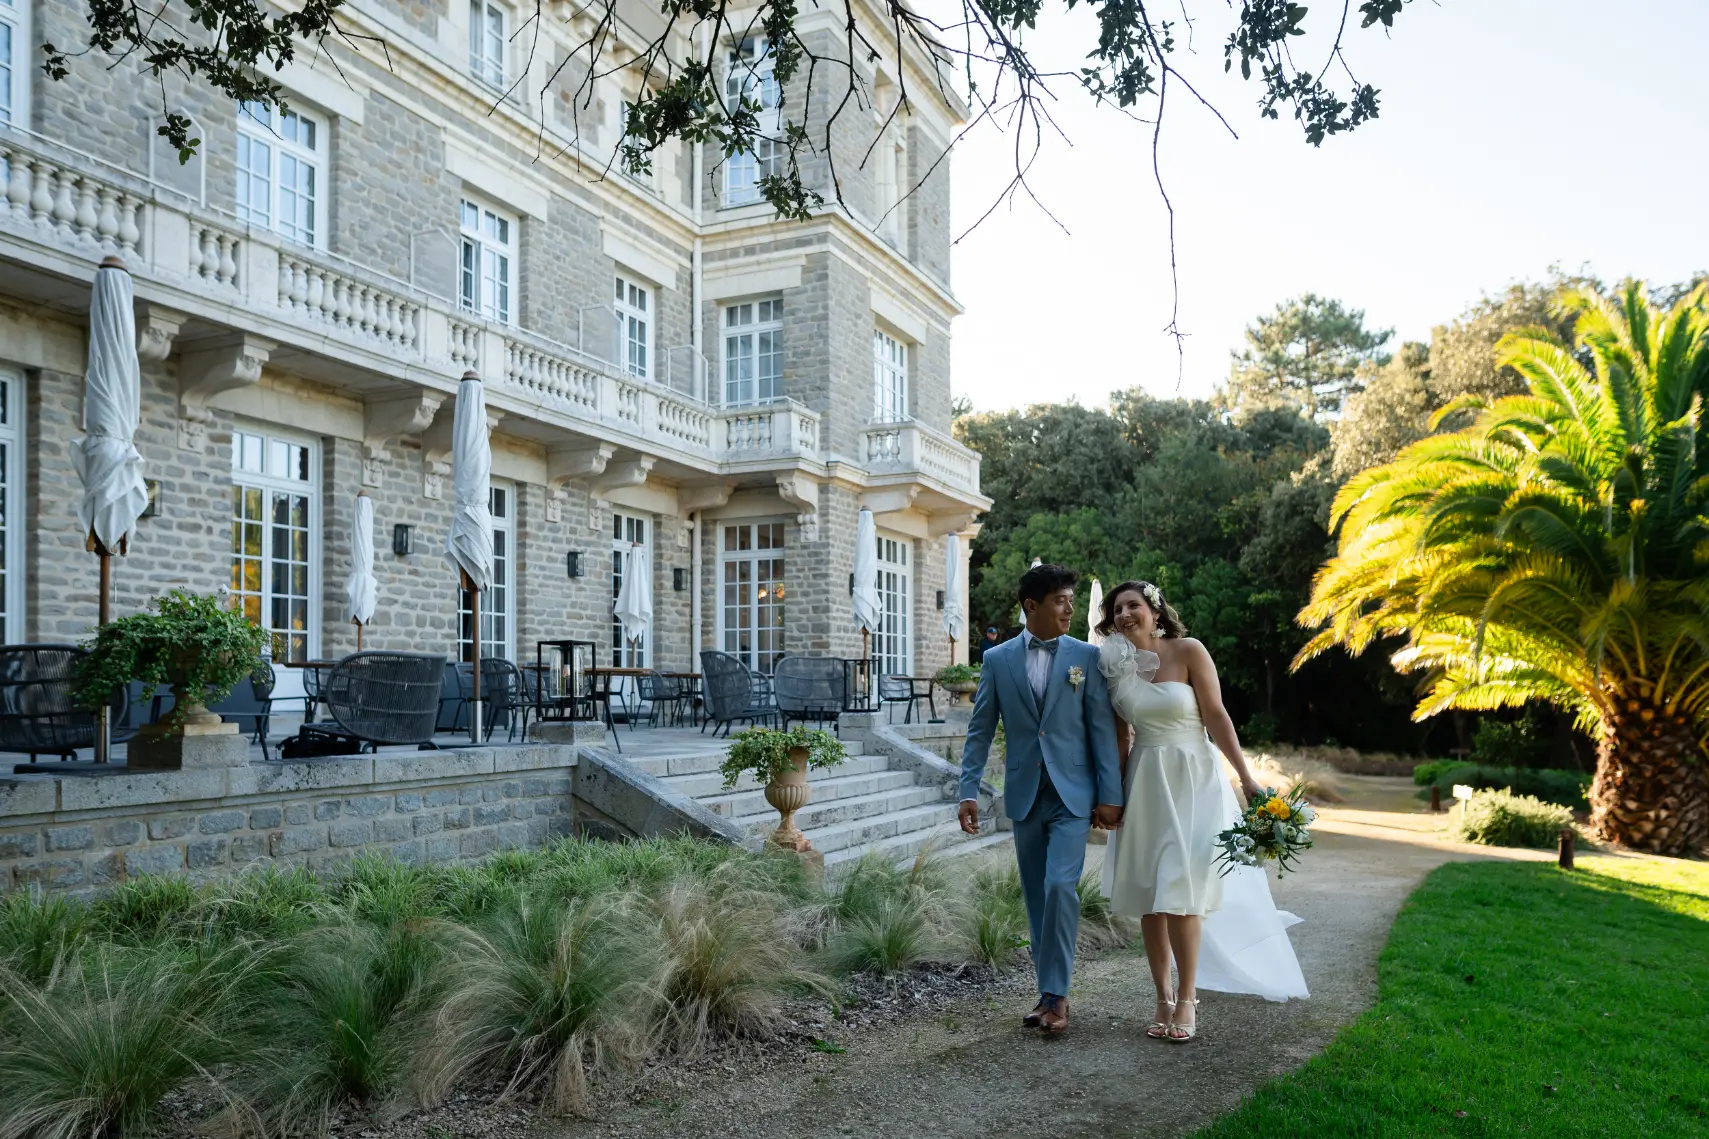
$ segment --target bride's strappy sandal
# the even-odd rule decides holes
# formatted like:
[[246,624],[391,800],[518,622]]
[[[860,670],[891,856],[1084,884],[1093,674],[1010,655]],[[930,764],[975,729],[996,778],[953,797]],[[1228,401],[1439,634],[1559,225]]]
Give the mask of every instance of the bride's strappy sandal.
[[[1168,1022],[1160,1021],[1153,1021],[1146,1030],[1146,1036],[1155,1039],[1165,1039],[1170,1026]],[[1175,1000],[1159,1000],[1157,1003],[1168,1007],[1171,1011],[1171,1015],[1176,1004]]]
[[[1163,1038],[1176,1043],[1184,1043],[1193,1039],[1196,1035],[1198,1026],[1197,1019],[1197,1007],[1200,1002],[1197,997],[1185,1002],[1194,1007],[1194,1023],[1186,1025],[1177,1024],[1172,1022],[1167,1028]],[[1184,1003],[1178,1000],[1176,1004]]]

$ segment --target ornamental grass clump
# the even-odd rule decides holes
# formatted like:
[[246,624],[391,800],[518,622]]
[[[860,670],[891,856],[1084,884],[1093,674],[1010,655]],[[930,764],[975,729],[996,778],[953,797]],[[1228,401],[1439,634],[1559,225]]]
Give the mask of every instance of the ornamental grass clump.
[[923,853],[907,871],[878,853],[868,853],[844,879],[829,904],[834,929],[826,944],[832,965],[842,972],[869,972],[883,977],[950,954],[953,942],[951,912],[955,901],[937,878],[935,869]]
[[89,915],[87,907],[81,902],[58,895],[46,895],[37,887],[0,895],[0,967],[33,984],[44,983],[64,959],[80,949],[88,933]]
[[1503,789],[1478,791],[1455,812],[1451,827],[1452,836],[1461,841],[1489,845],[1542,848],[1555,847],[1563,830],[1573,828],[1573,813],[1563,806]]

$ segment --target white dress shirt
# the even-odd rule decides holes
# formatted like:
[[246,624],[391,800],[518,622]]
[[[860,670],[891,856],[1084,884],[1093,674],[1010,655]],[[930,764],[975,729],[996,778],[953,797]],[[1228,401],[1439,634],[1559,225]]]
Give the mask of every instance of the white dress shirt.
[[1045,643],[1027,630],[1023,630],[1023,637],[1026,655],[1026,668],[1030,687],[1042,708],[1051,670],[1055,658],[1054,654],[1043,649],[1035,649],[1033,645]]

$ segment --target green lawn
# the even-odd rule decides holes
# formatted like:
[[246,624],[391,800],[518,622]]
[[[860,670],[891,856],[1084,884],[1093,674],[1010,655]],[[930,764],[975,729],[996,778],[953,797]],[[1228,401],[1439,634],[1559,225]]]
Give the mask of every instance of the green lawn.
[[1200,1132],[1201,1139],[1370,1136],[1570,1137],[1699,1137],[1709,1134],[1709,865],[1664,860],[1587,858],[1574,873],[1535,863],[1462,863],[1442,866],[1418,889],[1399,916],[1379,964],[1379,1003],[1303,1069],[1265,1085],[1240,1109]]

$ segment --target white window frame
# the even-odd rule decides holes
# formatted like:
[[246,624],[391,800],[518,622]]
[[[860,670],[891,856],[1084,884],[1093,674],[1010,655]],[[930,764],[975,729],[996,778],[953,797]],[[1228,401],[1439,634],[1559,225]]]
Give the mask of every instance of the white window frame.
[[[469,73],[479,82],[496,90],[504,90],[508,81],[508,56],[511,16],[506,7],[491,0],[471,0],[469,23]],[[489,23],[495,16],[498,24],[496,43]]]
[[[228,587],[233,609],[244,610],[243,596],[258,595],[261,626],[271,634],[269,650],[276,665],[295,659],[312,660],[320,656],[322,528],[321,513],[321,453],[318,439],[281,432],[266,424],[238,424],[233,429],[231,477],[234,505],[229,517],[233,526],[246,525],[247,513],[241,519],[236,507],[241,495],[247,506],[247,491],[259,492],[261,509],[258,521],[261,529],[259,590],[246,589],[239,576],[239,558],[252,556],[229,548],[232,577]],[[281,596],[287,604],[294,598],[305,602],[303,643],[299,653],[278,651],[278,637],[291,635],[290,627],[280,628],[273,617],[281,597],[274,589],[273,543],[278,539],[272,522],[274,495],[303,495],[306,500],[306,557],[305,588],[300,598],[289,591]],[[276,700],[303,696],[301,669],[277,669]],[[303,453],[302,466],[306,479],[289,474],[288,448],[300,448]],[[259,462],[254,461],[256,440],[260,449]],[[234,532],[234,544],[242,536]]]
[[908,367],[909,343],[875,325],[874,332],[874,361],[873,422],[906,422],[909,417]]
[[[763,674],[771,674],[777,660],[786,655],[788,638],[787,596],[788,570],[787,528],[783,519],[729,519],[715,522],[718,547],[718,576],[716,585],[717,647]],[[746,549],[739,546],[744,528],[748,539]],[[748,644],[742,644],[744,634],[748,635]]]
[[[279,107],[255,103],[238,105],[237,119],[238,135],[233,191],[238,219],[272,231],[295,243],[322,249],[326,243],[326,216],[328,123],[326,118],[296,106],[282,112]],[[266,148],[266,216],[257,217],[242,191],[245,178],[255,178],[254,163],[243,163],[244,148]],[[302,196],[299,186],[287,186],[287,170],[299,171],[305,167],[310,175],[308,230],[306,237],[296,219],[297,211],[291,209],[292,220],[286,221],[287,200]],[[300,141],[306,125],[313,144]]]
[[24,420],[25,380],[22,371],[0,367],[0,453],[0,527],[0,555],[5,559],[0,569],[4,575],[0,595],[3,599],[4,612],[0,614],[0,634],[9,645],[29,641],[27,634],[25,551],[27,532],[24,506],[27,500],[25,483],[27,468],[25,449],[27,445]]
[[744,40],[727,51],[724,90],[727,107],[734,110],[744,96],[755,97],[762,107],[757,117],[759,138],[752,153],[730,155],[725,159],[722,204],[726,206],[748,205],[764,200],[759,185],[761,177],[781,175],[784,147],[775,140],[780,133],[782,91],[774,76],[774,58],[764,37],[755,37]]
[[518,273],[519,218],[469,193],[463,193],[459,202],[458,289],[459,304],[464,310],[505,325],[515,325],[518,295]]
[[[515,660],[515,601],[514,574],[517,557],[514,520],[518,506],[515,485],[506,481],[492,480],[489,491],[489,508],[493,525],[494,550],[493,583],[481,598],[482,646],[483,659]],[[471,662],[471,599],[468,592],[459,588],[457,592],[459,610],[457,630],[459,661]]]
[[913,541],[904,536],[879,530],[876,537],[878,563],[877,586],[880,605],[879,628],[875,634],[871,648],[881,676],[912,676],[913,658]]
[[642,379],[654,378],[657,352],[654,347],[657,318],[657,290],[655,286],[619,268],[614,278],[615,350],[617,367],[625,374]]
[[31,74],[34,69],[32,57],[31,12],[34,0],[0,0],[0,25],[6,28],[10,37],[10,55],[3,60],[7,75],[0,81],[6,84],[7,104],[0,109],[0,122],[28,130],[31,122],[30,112]]
[[721,309],[722,375],[722,406],[735,407],[769,404],[783,398],[783,298],[773,297],[725,304]]
[[614,509],[612,516],[613,523],[612,546],[612,605],[608,659],[613,667],[632,668],[651,668],[653,658],[652,627],[650,622],[644,636],[634,643],[628,641],[614,609],[624,576],[631,565],[631,554],[637,543],[652,552],[655,548],[656,529],[653,515],[625,513]]

